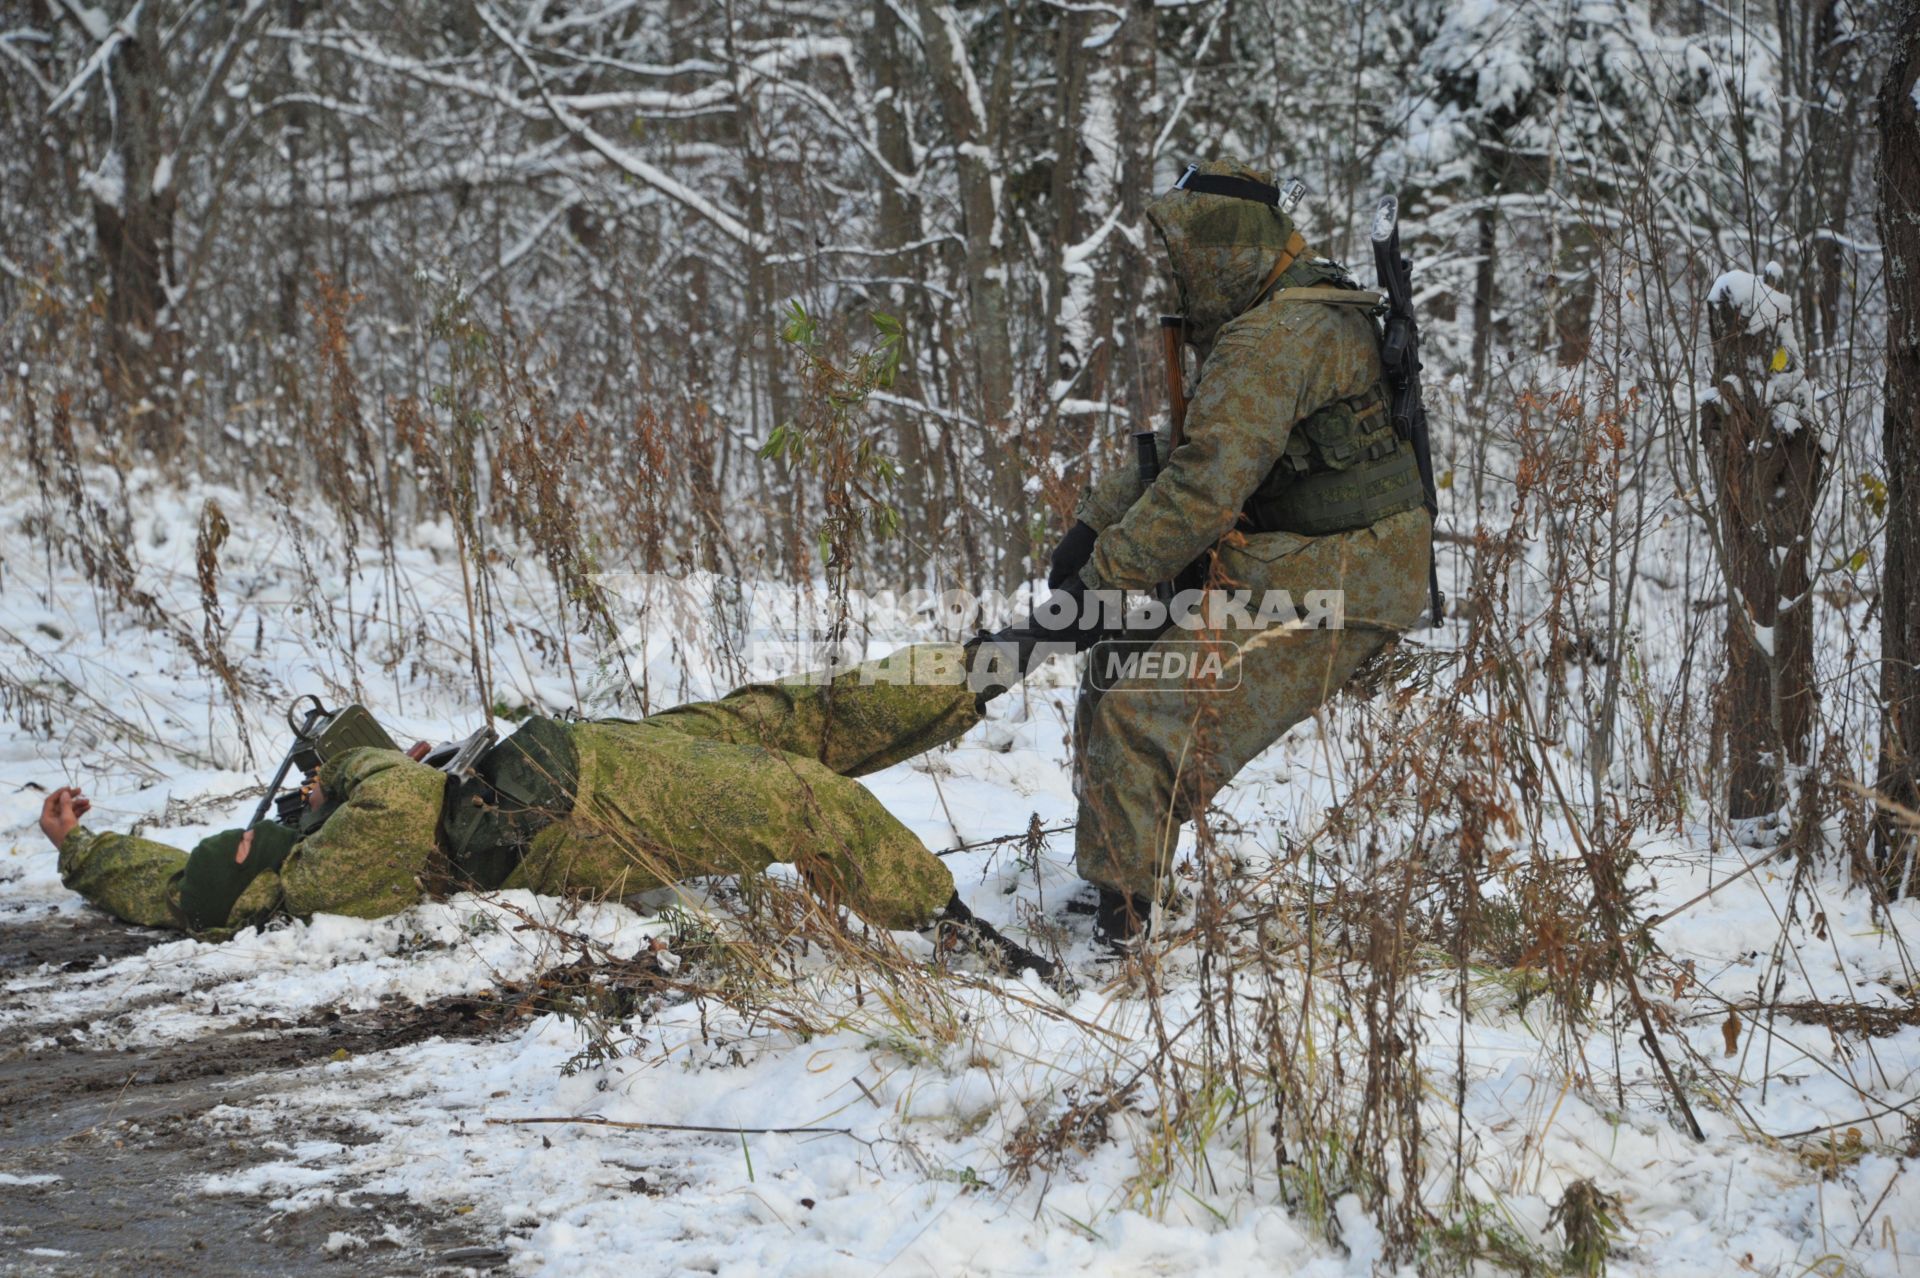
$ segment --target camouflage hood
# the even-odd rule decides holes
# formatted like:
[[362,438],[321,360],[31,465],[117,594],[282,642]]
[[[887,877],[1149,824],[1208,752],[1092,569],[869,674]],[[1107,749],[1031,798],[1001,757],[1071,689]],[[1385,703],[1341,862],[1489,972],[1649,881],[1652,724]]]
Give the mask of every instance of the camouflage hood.
[[[1220,327],[1252,304],[1257,291],[1285,249],[1294,229],[1291,219],[1272,207],[1236,197],[1170,190],[1152,201],[1145,211],[1165,245],[1179,289],[1190,341],[1204,350],[1210,346]],[[1201,162],[1199,172],[1245,178],[1272,185],[1273,175],[1234,159]]]

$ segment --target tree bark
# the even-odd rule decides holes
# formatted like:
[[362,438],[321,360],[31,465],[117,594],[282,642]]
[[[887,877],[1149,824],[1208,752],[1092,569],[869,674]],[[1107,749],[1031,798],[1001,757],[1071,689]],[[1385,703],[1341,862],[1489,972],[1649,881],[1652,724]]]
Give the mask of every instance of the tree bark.
[[117,102],[118,124],[114,151],[118,164],[118,190],[96,186],[92,202],[94,229],[107,272],[104,384],[124,407],[134,427],[133,436],[146,447],[166,450],[174,441],[175,425],[167,379],[177,371],[177,330],[166,313],[172,276],[177,181],[185,175],[170,173],[157,191],[155,180],[171,157],[164,151],[163,126],[168,91],[160,27],[160,5],[144,6],[131,35],[114,54],[108,73]]
[[[1762,816],[1780,808],[1788,767],[1806,762],[1817,695],[1813,681],[1812,605],[1808,564],[1811,530],[1823,459],[1782,295],[1752,280],[1760,299],[1757,306],[1722,294],[1709,304],[1716,397],[1706,410],[1705,448],[1715,482],[1723,565],[1729,588],[1725,634],[1728,663],[1721,689],[1721,724],[1730,772],[1728,811],[1733,819]],[[1772,311],[1768,298],[1779,299],[1780,311]]]
[[1120,193],[1123,233],[1112,237],[1111,279],[1119,296],[1138,298],[1130,314],[1124,308],[1118,320],[1127,330],[1116,334],[1116,351],[1125,352],[1118,369],[1119,397],[1133,415],[1134,429],[1141,429],[1164,405],[1164,375],[1156,376],[1157,334],[1143,300],[1151,296],[1158,273],[1159,245],[1145,218],[1145,206],[1153,199],[1156,155],[1152,145],[1161,125],[1157,79],[1159,9],[1153,0],[1131,0],[1116,54],[1119,64],[1118,142],[1122,149]]
[[1486,390],[1491,370],[1496,290],[1495,266],[1498,243],[1498,214],[1491,198],[1492,188],[1488,188],[1488,197],[1475,213],[1478,259],[1476,264],[1472,300],[1471,386],[1476,394]]
[[[1879,793],[1910,811],[1920,810],[1920,486],[1915,477],[1920,464],[1920,98],[1920,0],[1906,0],[1900,7],[1899,37],[1878,99],[1881,158],[1878,176],[1879,224],[1885,255],[1889,311],[1883,440],[1887,487],[1887,532],[1882,604],[1881,694],[1883,713]],[[1883,811],[1876,826],[1876,850],[1896,890],[1909,883],[1917,844],[1915,830]]]
[[1077,55],[1087,21],[1083,14],[1061,14],[1053,31],[1055,85],[1052,120],[1054,162],[1051,167],[1048,197],[1053,216],[1052,240],[1055,251],[1047,256],[1047,310],[1045,379],[1051,381],[1079,372],[1090,352],[1073,345],[1064,323],[1071,314],[1066,304],[1069,279],[1060,249],[1075,242],[1085,232],[1081,211],[1081,142],[1088,73],[1086,59]]
[[[308,161],[304,153],[309,125],[309,105],[304,101],[296,101],[287,106],[282,132],[289,196],[289,230],[282,252],[278,282],[277,334],[288,344],[298,335],[301,317],[301,294],[312,269],[309,254],[312,224],[306,180]],[[304,26],[311,10],[309,0],[286,0],[286,22],[288,29],[298,31]],[[289,87],[296,84],[294,45],[288,44],[282,52],[281,63]]]
[[1014,417],[1014,369],[1006,285],[1010,248],[1005,242],[1000,195],[999,123],[994,110],[1004,86],[996,82],[990,95],[972,67],[961,21],[952,3],[919,0],[918,11],[929,68],[955,150],[961,200],[968,312],[983,427],[987,436],[982,442],[996,516],[995,547],[1001,560],[996,582],[1002,589],[1013,589],[1025,577],[1026,501],[1021,482],[1019,434]]
[[[916,165],[903,100],[908,88],[902,62],[899,20],[889,0],[874,0],[868,61],[874,79],[876,140],[881,159],[898,174],[911,174]],[[938,542],[937,530],[945,525],[945,507],[930,470],[934,458],[926,437],[927,424],[920,415],[902,409],[893,413],[902,468],[899,484],[902,509],[901,526],[909,542],[909,559],[924,568]],[[879,175],[879,243],[886,252],[886,273],[899,281],[924,277],[922,260],[925,250],[914,246],[920,238],[921,214],[918,199],[905,192],[888,174]],[[891,308],[906,324],[910,344],[932,334],[932,318],[921,291],[904,284],[889,284],[886,289]],[[917,362],[911,354],[902,367],[900,391],[914,395]]]

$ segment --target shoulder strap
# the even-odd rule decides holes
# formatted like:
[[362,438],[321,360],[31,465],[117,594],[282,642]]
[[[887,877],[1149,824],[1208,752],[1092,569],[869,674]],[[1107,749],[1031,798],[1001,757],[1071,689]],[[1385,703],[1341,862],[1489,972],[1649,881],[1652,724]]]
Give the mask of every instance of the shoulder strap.
[[1371,309],[1382,301],[1380,294],[1371,291],[1327,286],[1289,287],[1273,293],[1269,300],[1317,303],[1331,305],[1357,307]]
[[1267,298],[1273,288],[1306,250],[1306,241],[1296,229],[1291,234],[1281,254],[1253,294],[1253,299],[1247,309],[1258,305]]
[[1202,174],[1197,164],[1189,164],[1187,170],[1174,185],[1174,189],[1192,193],[1218,195],[1257,202],[1276,208],[1280,205],[1282,193],[1278,187],[1251,179],[1227,174]]

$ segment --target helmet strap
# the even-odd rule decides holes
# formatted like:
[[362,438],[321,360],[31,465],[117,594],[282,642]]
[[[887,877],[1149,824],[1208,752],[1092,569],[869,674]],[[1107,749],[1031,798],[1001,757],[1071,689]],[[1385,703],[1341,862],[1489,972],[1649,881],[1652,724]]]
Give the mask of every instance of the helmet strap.
[[1190,193],[1217,195],[1257,202],[1277,209],[1281,201],[1281,191],[1277,187],[1250,179],[1228,175],[1201,173],[1197,164],[1190,163],[1186,171],[1174,185],[1174,189]]

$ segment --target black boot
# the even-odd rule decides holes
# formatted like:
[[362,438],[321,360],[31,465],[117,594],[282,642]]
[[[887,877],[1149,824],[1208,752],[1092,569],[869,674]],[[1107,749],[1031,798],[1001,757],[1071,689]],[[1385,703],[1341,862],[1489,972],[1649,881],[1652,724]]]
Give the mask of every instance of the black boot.
[[975,916],[956,893],[935,921],[935,944],[941,948],[963,948],[971,952],[987,955],[1016,976],[1022,969],[1031,969],[1049,986],[1066,997],[1072,997],[1077,988],[1059,966],[1007,938],[989,924]]
[[1148,899],[1100,885],[1095,913],[1095,940],[1113,950],[1122,951],[1135,948],[1146,939],[1150,929],[1151,903]]

